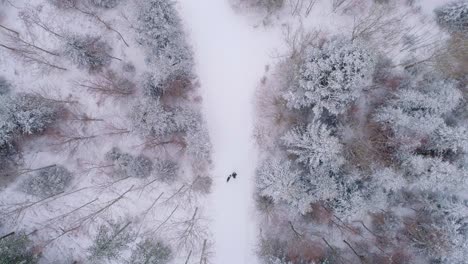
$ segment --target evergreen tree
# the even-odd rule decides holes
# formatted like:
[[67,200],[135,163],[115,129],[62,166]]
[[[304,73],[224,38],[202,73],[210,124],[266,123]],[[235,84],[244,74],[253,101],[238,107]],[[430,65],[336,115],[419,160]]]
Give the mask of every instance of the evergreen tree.
[[22,191],[28,194],[35,195],[40,197],[45,198],[56,195],[63,192],[70,184],[73,178],[72,174],[64,167],[60,165],[57,165],[45,168],[38,171],[32,176],[23,181],[20,187]]
[[128,230],[129,222],[125,225],[120,224],[111,222],[109,226],[105,225],[101,225],[98,230],[98,232],[91,247],[88,248],[89,254],[90,252],[89,260],[94,263],[102,263],[103,260],[114,260],[119,259],[121,252],[122,251],[128,248],[128,244],[133,240],[133,234]]
[[163,242],[158,240],[159,241],[152,241],[147,239],[137,244],[136,249],[132,253],[131,258],[129,262],[131,264],[166,264],[170,262],[173,257],[173,253],[171,248]]
[[29,239],[28,236],[22,233],[11,235],[0,240],[0,264],[35,264],[39,262],[39,257],[35,255],[32,249],[32,243]]

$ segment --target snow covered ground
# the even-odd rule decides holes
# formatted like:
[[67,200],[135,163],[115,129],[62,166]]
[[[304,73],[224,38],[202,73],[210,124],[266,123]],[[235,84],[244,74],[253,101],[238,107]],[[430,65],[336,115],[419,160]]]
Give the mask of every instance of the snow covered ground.
[[[212,223],[211,230],[214,235],[215,245],[213,249],[215,256],[211,263],[226,264],[256,263],[255,253],[258,231],[254,209],[253,190],[257,154],[252,136],[253,126],[253,101],[255,89],[267,65],[272,61],[275,45],[282,44],[280,32],[253,28],[244,17],[237,15],[229,5],[228,1],[212,0],[197,1],[189,0],[181,0],[179,4],[181,8],[181,17],[185,20],[190,39],[194,49],[201,86],[201,92],[204,99],[203,107],[214,149],[213,162],[215,167],[213,172],[214,182],[213,193],[210,198],[212,202]],[[234,171],[238,173],[237,179],[232,179],[227,184],[226,177]]]

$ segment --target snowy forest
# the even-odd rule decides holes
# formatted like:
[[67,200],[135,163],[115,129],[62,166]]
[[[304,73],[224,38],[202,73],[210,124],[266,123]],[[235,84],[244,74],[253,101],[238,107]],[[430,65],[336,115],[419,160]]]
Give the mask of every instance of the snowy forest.
[[[468,0],[0,0],[0,264],[374,264],[468,264]],[[235,171],[237,177],[225,179]]]
[[171,2],[162,0],[139,1],[101,0],[40,0],[36,1],[0,1],[0,264],[25,263],[178,263],[192,253],[198,259],[209,252],[207,240],[209,236],[202,201],[211,188],[211,144],[200,109],[200,99],[191,48],[186,38],[180,17]]
[[[351,32],[342,33],[329,32],[308,26],[307,21],[288,32],[288,52],[265,76],[260,86],[257,101],[256,140],[261,149],[261,160],[256,173],[256,202],[262,218],[261,222],[262,229],[258,251],[264,263],[286,264],[321,263],[467,263],[468,258],[467,157],[468,146],[467,63],[468,1],[456,1],[442,4],[433,11],[433,20],[422,20],[421,7],[425,1],[379,1],[361,6],[358,1],[330,1],[337,16],[353,16]],[[251,4],[268,12],[270,23],[275,23],[274,15],[286,9],[284,1],[259,1]],[[314,16],[314,1],[299,4],[289,9],[303,17]]]

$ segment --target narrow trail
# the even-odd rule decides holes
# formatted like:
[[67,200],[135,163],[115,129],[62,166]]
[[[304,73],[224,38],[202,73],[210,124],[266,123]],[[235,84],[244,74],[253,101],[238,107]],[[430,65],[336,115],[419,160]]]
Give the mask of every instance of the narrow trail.
[[[211,230],[214,235],[214,264],[257,264],[255,252],[258,236],[258,231],[254,209],[253,190],[257,151],[252,137],[253,127],[253,102],[255,89],[264,73],[265,66],[271,62],[274,45],[280,42],[278,33],[253,28],[242,15],[236,14],[229,5],[228,0],[180,0],[178,4],[194,51],[198,74],[200,78],[204,112],[214,149],[213,154],[214,169],[213,174],[214,181],[213,192],[210,196],[211,203],[209,208],[212,221]],[[227,183],[225,178],[235,170],[239,176]]]

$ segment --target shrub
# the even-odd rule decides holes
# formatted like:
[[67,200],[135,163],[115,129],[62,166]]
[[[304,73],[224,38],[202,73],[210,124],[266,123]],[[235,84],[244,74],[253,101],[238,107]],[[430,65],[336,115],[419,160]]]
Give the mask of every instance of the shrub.
[[32,249],[32,243],[29,239],[28,236],[22,233],[11,235],[0,240],[0,264],[35,264],[39,262],[39,257],[35,255]]
[[0,96],[6,94],[10,92],[11,85],[10,84],[6,79],[0,76]]
[[110,64],[111,60],[110,54],[112,49],[108,44],[99,38],[101,37],[72,35],[68,39],[67,43],[64,50],[65,56],[69,57],[79,68],[84,68],[92,72],[98,72]]
[[119,259],[121,252],[122,251],[128,248],[128,244],[133,240],[134,235],[128,229],[129,223],[125,225],[111,222],[109,226],[105,225],[101,225],[98,229],[98,232],[91,247],[88,248],[88,252],[90,253],[89,260],[95,263],[102,263],[102,259],[113,260]]
[[107,8],[107,9],[116,7],[122,0],[90,0],[91,4],[94,6],[102,8]]
[[136,157],[129,154],[121,152],[118,148],[114,148],[106,154],[106,158],[114,163],[114,172],[118,177],[122,178],[127,177],[144,178],[148,177],[151,173],[153,169],[153,162],[148,158],[142,155],[136,156]]
[[20,187],[23,192],[34,195],[44,198],[56,195],[64,191],[70,184],[72,180],[72,175],[65,167],[58,165],[54,165],[56,166],[47,167],[38,171],[36,174],[30,177],[23,181]]
[[167,245],[163,242],[159,240],[154,242],[148,239],[137,244],[136,249],[132,253],[129,263],[134,264],[164,264],[169,263],[173,256],[172,249]]
[[359,95],[363,87],[370,83],[374,68],[375,60],[374,56],[367,47],[357,41],[348,40],[341,37],[336,37],[326,42],[320,47],[309,45],[305,51],[303,61],[299,64],[293,78],[292,82],[283,96],[287,101],[287,106],[294,109],[308,108],[312,107],[313,113],[320,114],[325,109],[335,115],[343,113],[349,106]]
[[446,29],[450,32],[463,32],[468,33],[468,2],[465,0],[458,0],[444,5],[434,10],[438,24],[442,27]]

